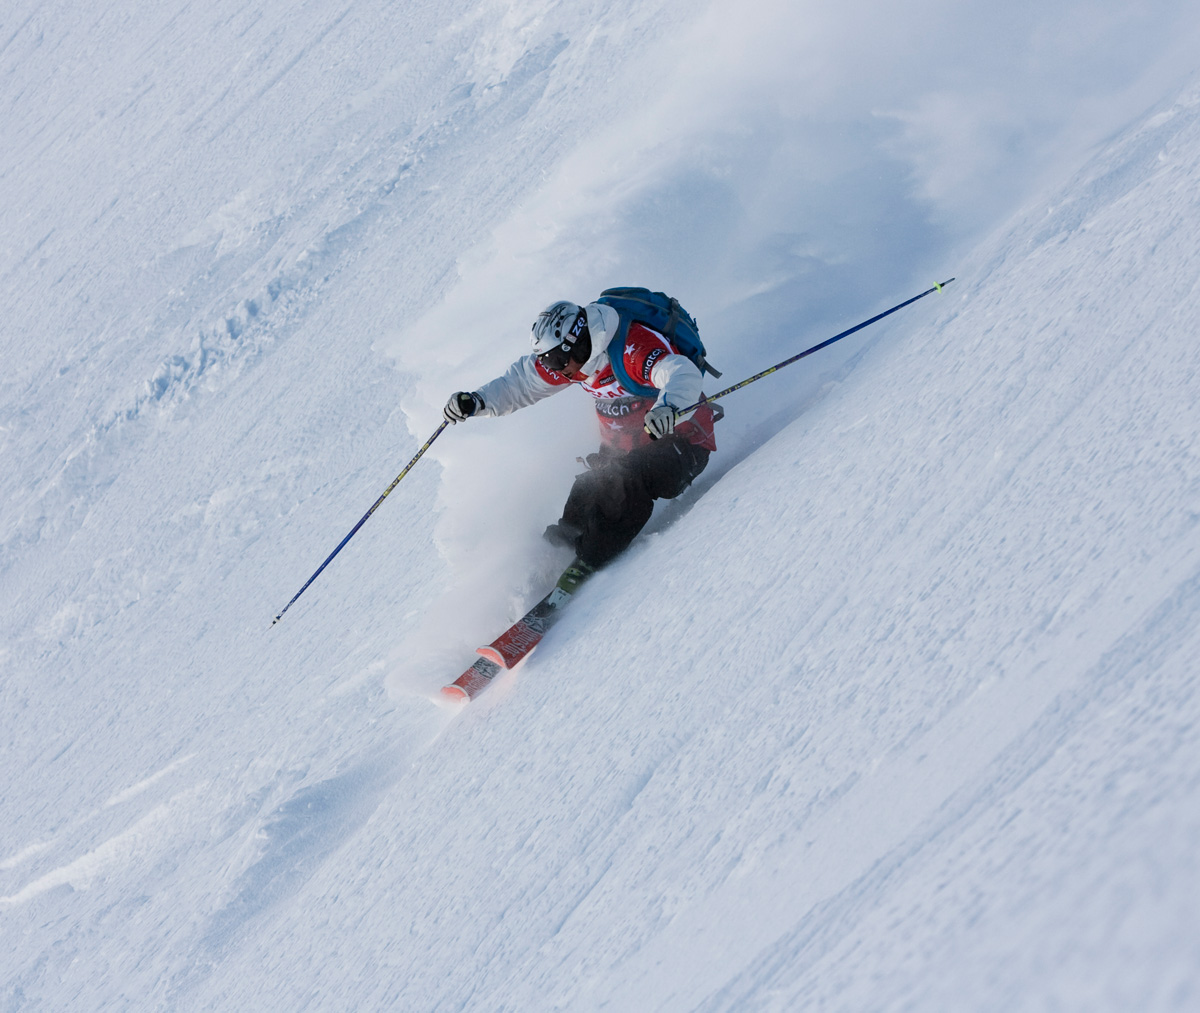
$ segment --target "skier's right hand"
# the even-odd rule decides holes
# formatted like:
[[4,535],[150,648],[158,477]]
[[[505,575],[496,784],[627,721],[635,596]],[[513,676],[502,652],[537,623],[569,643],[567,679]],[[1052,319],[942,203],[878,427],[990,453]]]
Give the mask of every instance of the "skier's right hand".
[[477,392],[457,392],[450,397],[444,408],[444,416],[447,422],[454,424],[465,420],[484,408],[483,398]]

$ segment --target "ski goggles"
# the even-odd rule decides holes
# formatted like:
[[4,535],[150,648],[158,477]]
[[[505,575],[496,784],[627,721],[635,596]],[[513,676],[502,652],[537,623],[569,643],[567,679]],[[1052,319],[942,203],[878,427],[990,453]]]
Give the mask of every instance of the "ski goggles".
[[569,362],[571,353],[574,347],[573,343],[564,343],[538,355],[537,359],[546,369],[557,372],[562,372]]

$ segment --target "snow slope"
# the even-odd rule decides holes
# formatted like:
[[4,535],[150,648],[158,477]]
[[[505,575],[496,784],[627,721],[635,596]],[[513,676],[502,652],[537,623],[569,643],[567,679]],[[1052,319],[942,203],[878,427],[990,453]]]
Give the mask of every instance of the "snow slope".
[[[968,15],[926,38],[908,21],[931,12],[868,4],[880,31],[860,40],[858,10],[763,8],[736,20],[725,5],[607,3],[564,9],[551,3],[293,6],[16,6],[0,27],[3,129],[0,600],[4,721],[0,747],[0,998],[4,1009],[1193,1009],[1200,993],[1200,787],[1194,659],[1200,646],[1197,229],[1200,91],[1194,83],[1134,121],[1006,222],[1013,201],[1064,164],[1167,87],[1197,23],[1185,5],[1158,4],[1142,16],[1103,4],[1069,53],[1043,43],[1071,6],[971,28],[995,43],[995,63],[953,54]],[[569,395],[517,417],[452,429],[277,628],[268,622],[432,430],[447,391],[487,378],[518,352],[532,307],[611,282],[646,281],[689,294],[717,360],[732,380],[953,273],[957,285],[856,340],[730,398],[719,458],[684,502],[661,512],[638,547],[597,577],[530,660],[457,717],[427,699],[564,561],[538,541],[592,436],[584,408]],[[1029,74],[999,109],[984,101],[1018,64]]]

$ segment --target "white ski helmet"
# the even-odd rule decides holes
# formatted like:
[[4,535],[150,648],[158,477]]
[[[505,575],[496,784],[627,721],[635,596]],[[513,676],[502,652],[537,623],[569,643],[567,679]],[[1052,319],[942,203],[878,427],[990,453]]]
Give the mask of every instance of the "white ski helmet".
[[531,337],[534,354],[540,356],[566,343],[565,352],[569,352],[580,335],[586,323],[586,315],[580,306],[570,301],[558,301],[540,312],[533,325]]

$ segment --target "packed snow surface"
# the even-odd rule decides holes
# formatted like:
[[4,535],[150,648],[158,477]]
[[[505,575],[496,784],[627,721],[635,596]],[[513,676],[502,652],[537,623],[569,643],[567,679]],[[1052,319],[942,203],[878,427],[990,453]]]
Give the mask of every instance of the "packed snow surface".
[[[1188,1010],[1200,1007],[1200,343],[1200,83],[1192,76],[1200,18],[1187,3],[785,3],[437,0],[423,5],[11,2],[0,15],[0,632],[0,1010]],[[596,436],[586,399],[573,390],[516,416],[449,428],[277,626],[270,621],[436,428],[446,395],[487,381],[526,349],[528,324],[544,304],[630,283],[671,290],[698,316],[712,360],[732,383],[952,275],[956,283],[853,338],[729,397],[711,467],[615,564],[595,576],[529,660],[462,711],[437,706],[437,690],[546,589],[568,559],[540,539]]]

